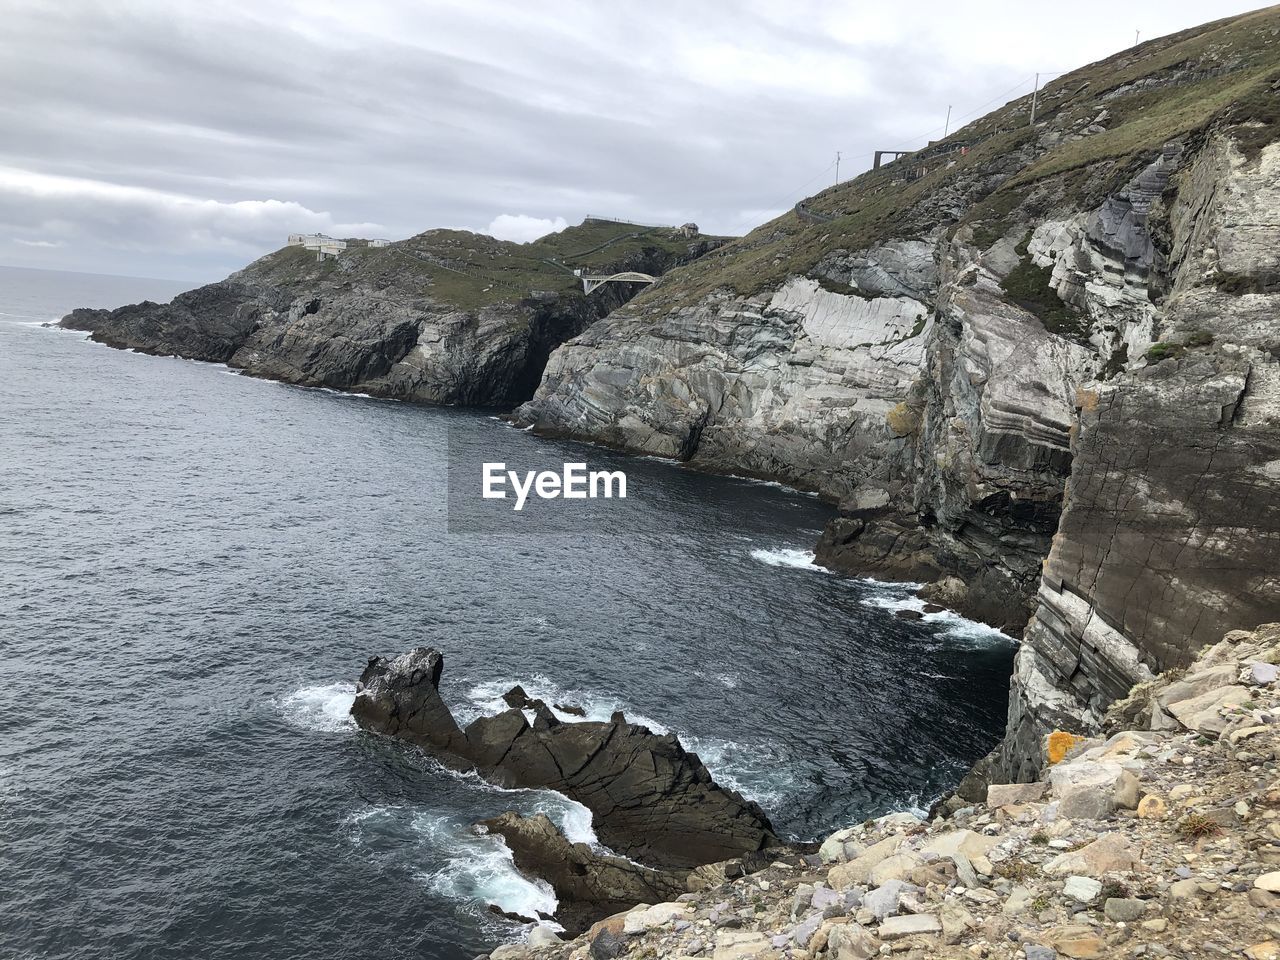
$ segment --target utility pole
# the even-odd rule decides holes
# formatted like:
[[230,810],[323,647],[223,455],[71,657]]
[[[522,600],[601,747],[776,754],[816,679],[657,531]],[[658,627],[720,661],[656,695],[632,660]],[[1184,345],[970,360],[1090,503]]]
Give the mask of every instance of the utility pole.
[[949,122],[952,110],[952,105],[948,105],[946,119],[944,126],[944,139],[948,135],[949,129]]
[[841,152],[836,150],[835,161],[835,183],[837,187],[840,182],[839,169],[841,157]]
[[1033,91],[1033,97],[1031,105],[1030,118],[1029,124],[1034,127],[1038,98],[1039,73],[1035,73],[1035,87]]
[[1137,29],[1135,29],[1135,39],[1134,44],[1135,48],[1138,45],[1140,36],[1140,31]]

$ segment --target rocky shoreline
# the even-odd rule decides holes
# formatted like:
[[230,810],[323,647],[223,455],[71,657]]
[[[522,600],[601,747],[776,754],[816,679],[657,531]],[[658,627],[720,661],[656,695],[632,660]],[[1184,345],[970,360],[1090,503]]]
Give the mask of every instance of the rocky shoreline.
[[836,831],[813,854],[782,850],[745,876],[739,865],[711,883],[708,868],[680,895],[640,903],[596,923],[583,935],[564,942],[544,925],[532,928],[526,941],[493,949],[490,960],[593,960],[677,958],[712,960],[860,960],[888,954],[910,960],[1054,960],[1058,958],[1192,958],[1238,956],[1259,960],[1280,958],[1280,624],[1269,623],[1252,632],[1235,631],[1201,653],[1191,666],[1142,683],[1108,712],[1104,735],[1087,739],[1056,730],[1041,743],[1045,776],[1040,782],[990,786],[979,803],[953,796],[927,821],[902,812]]

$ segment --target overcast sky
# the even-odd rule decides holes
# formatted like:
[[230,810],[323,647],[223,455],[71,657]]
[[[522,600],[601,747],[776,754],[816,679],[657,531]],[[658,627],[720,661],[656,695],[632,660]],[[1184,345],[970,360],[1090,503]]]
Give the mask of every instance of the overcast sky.
[[591,213],[664,224],[694,220],[711,233],[742,233],[834,180],[833,155],[843,150],[842,178],[867,168],[873,149],[918,145],[940,133],[949,103],[960,121],[1031,90],[1032,75],[1076,68],[1145,39],[1253,8],[1259,4],[1176,0],[1078,0],[1070,8],[1015,2],[806,2],[802,0],[554,0],[438,2],[426,0],[56,0],[0,0],[0,264],[210,281],[279,246],[290,231],[400,238],[437,226],[464,227],[523,242]]

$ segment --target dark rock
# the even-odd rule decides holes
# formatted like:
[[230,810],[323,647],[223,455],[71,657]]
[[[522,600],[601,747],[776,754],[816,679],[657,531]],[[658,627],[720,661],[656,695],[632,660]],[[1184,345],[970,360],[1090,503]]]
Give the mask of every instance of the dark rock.
[[603,929],[590,943],[589,953],[593,960],[615,960],[624,952],[626,944],[624,936],[616,934],[607,929]]
[[592,809],[600,841],[623,855],[666,868],[686,868],[725,860],[781,845],[759,806],[716,784],[697,756],[686,751],[673,734],[658,736],[645,727],[629,723],[620,711],[607,722],[558,723],[545,707],[532,727],[522,711],[514,708],[475,720],[462,732],[437,693],[443,658],[434,649],[418,648],[391,661],[380,657],[371,660],[359,683],[351,714],[362,728],[408,741],[455,765],[470,765],[493,782],[509,787],[554,789]]
[[908,609],[901,609],[894,612],[894,616],[899,619],[913,621],[923,620],[924,614],[919,611]]
[[558,703],[554,705],[556,710],[573,716],[586,717],[586,711],[582,707],[570,704],[560,704]]

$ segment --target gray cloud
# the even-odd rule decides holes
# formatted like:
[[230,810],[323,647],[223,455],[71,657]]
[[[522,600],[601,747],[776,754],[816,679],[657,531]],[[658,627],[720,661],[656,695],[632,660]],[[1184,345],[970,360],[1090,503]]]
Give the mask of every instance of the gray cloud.
[[208,280],[276,247],[290,230],[401,237],[438,225],[494,230],[523,241],[538,229],[594,213],[655,222],[698,221],[707,231],[741,233],[826,183],[835,149],[844,151],[843,177],[866,168],[872,149],[918,143],[939,131],[948,103],[960,116],[1040,72],[1072,68],[1125,47],[1137,26],[1149,37],[1250,8],[1232,3],[1140,2],[1126,7],[1128,23],[1117,24],[1112,4],[1082,0],[1069,18],[1016,3],[857,6],[802,2],[679,3],[499,2],[443,3],[228,0],[212,6],[136,0],[116,2],[11,0],[0,40],[0,188],[0,262]]

